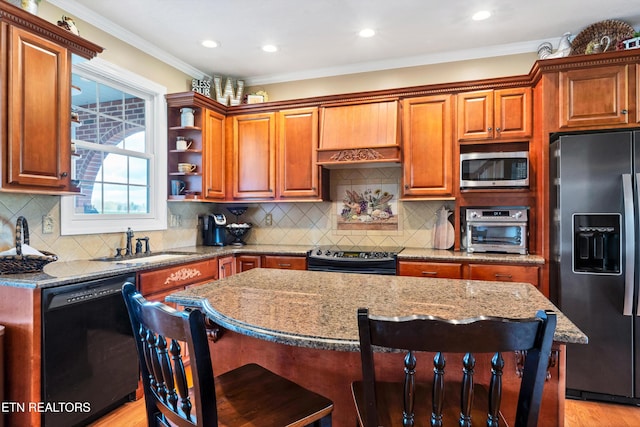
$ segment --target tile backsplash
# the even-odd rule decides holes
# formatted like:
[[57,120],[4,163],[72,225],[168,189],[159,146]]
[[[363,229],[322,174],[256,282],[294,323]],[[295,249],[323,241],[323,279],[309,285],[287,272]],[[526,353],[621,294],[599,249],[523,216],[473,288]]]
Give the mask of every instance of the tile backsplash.
[[[432,235],[438,209],[445,205],[453,209],[453,201],[397,201],[398,230],[337,230],[339,208],[343,205],[344,194],[337,194],[346,187],[397,189],[393,194],[398,197],[401,179],[401,168],[383,168],[331,169],[331,202],[285,203],[270,202],[238,204],[249,208],[240,218],[240,222],[251,222],[253,227],[244,240],[251,244],[314,245],[372,245],[418,247],[432,247]],[[15,245],[15,227],[18,216],[24,216],[29,223],[30,246],[57,254],[60,260],[87,259],[114,254],[115,248],[124,246],[125,233],[117,233],[69,236],[60,236],[60,197],[24,194],[0,193],[0,250],[5,250]],[[136,233],[136,237],[149,236],[152,250],[156,251],[200,244],[201,239],[198,227],[198,216],[212,212],[224,213],[229,224],[237,219],[227,210],[228,204],[192,203],[168,203],[168,226],[166,230]],[[42,222],[45,215],[53,218],[53,233],[43,234]],[[267,214],[271,214],[271,226],[266,222]]]

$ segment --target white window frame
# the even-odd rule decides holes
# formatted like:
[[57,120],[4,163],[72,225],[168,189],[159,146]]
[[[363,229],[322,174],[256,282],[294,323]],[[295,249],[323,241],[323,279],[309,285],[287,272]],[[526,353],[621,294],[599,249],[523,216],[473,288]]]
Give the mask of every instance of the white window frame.
[[73,64],[73,73],[79,74],[109,85],[125,86],[129,92],[146,99],[147,107],[146,146],[151,159],[149,166],[149,210],[148,214],[116,215],[92,214],[75,214],[74,197],[63,196],[60,203],[61,235],[97,234],[115,232],[124,232],[130,227],[135,231],[167,230],[167,203],[166,199],[167,189],[167,110],[165,98],[166,88],[143,77],[101,59],[96,57],[90,61]]

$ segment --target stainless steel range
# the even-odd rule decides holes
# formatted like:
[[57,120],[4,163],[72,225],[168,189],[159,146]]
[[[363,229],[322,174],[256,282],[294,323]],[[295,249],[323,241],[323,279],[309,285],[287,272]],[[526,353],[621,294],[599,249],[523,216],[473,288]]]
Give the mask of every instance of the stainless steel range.
[[395,275],[397,270],[397,254],[404,248],[400,247],[348,247],[326,246],[319,246],[307,252],[307,269],[313,271],[337,272],[386,275]]

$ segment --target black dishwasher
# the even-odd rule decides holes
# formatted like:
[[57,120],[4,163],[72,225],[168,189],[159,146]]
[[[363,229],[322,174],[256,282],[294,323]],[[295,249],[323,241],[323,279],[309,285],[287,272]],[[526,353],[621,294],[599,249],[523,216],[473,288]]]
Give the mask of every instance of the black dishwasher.
[[134,398],[139,376],[136,349],[126,307],[120,290],[125,281],[135,282],[129,274],[92,281],[44,289],[42,293],[42,404],[40,410],[42,414],[42,425],[48,427],[85,425],[121,404]]

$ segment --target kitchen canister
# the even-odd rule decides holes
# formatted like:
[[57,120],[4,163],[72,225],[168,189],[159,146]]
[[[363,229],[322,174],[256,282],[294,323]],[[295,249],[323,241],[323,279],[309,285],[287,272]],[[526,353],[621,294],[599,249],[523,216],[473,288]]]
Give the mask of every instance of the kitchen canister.
[[194,127],[194,109],[192,108],[182,108],[180,109],[181,117],[181,126],[184,127]]

